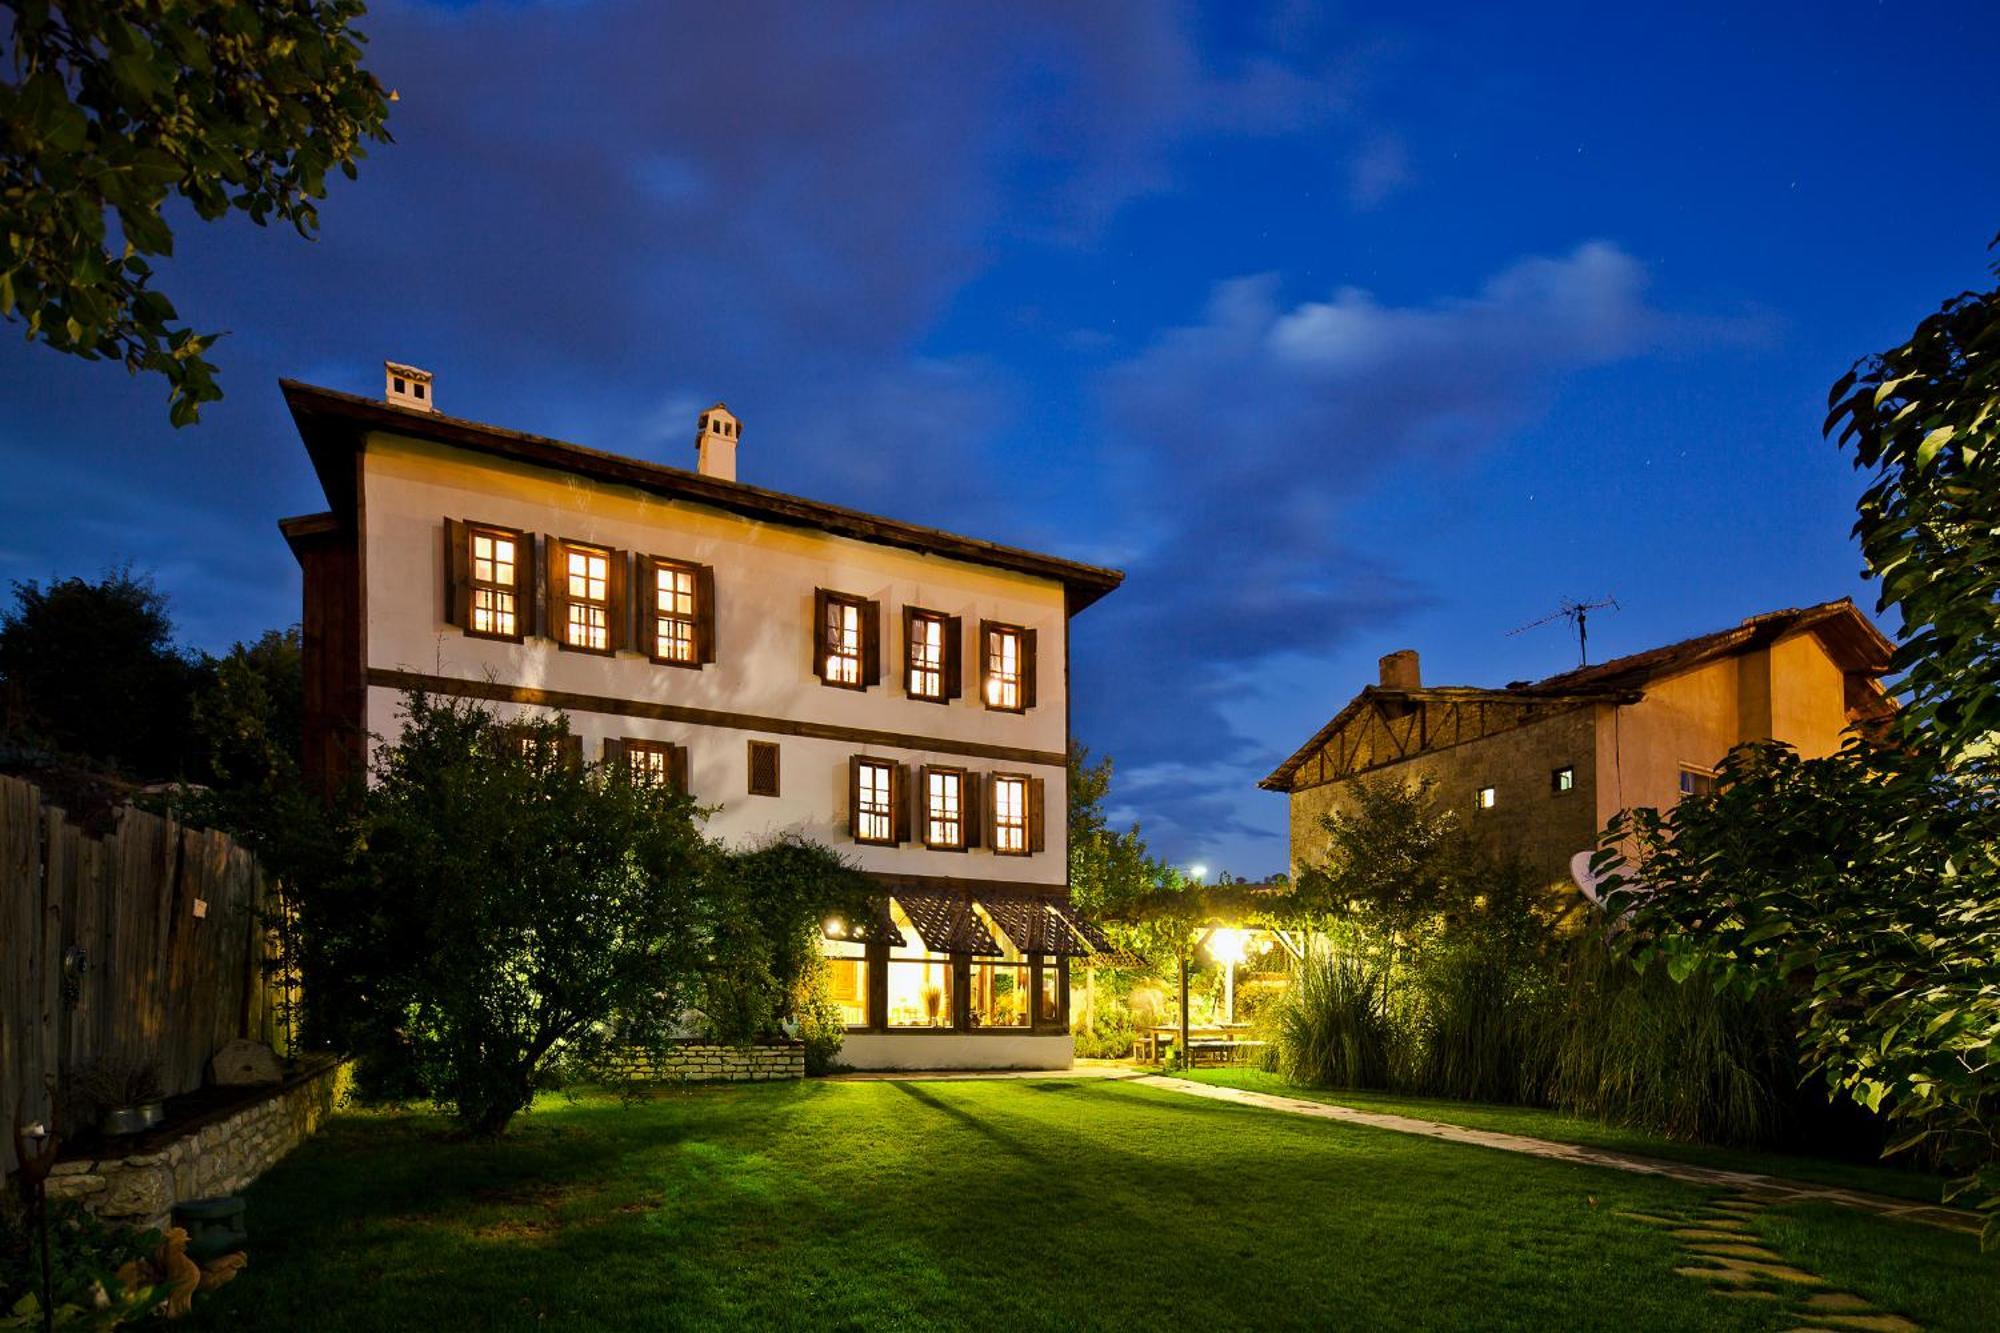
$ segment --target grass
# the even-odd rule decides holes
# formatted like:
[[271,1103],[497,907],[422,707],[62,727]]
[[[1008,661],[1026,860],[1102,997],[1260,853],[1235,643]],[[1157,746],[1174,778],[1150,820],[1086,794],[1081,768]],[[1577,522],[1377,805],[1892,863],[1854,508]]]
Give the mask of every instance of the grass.
[[[773,1084],[672,1091],[631,1105],[604,1094],[545,1100],[500,1144],[458,1141],[432,1116],[344,1114],[249,1191],[252,1265],[233,1284],[198,1298],[188,1329],[291,1329],[1108,1328],[1158,1321],[1180,1326],[1782,1329],[1803,1322],[1790,1304],[1724,1298],[1672,1270],[1686,1258],[1667,1232],[1617,1215],[1695,1209],[1711,1196],[1688,1185],[1209,1102],[1121,1083],[1082,1080]],[[2000,1265],[1980,1257],[1970,1239],[1816,1208],[1771,1215],[1830,1278],[1942,1327],[1981,1327],[2000,1300]]]
[[1277,1075],[1247,1068],[1197,1069],[1176,1075],[1202,1082],[1481,1129],[1624,1152],[1709,1167],[1757,1173],[1933,1203],[1940,1202],[1945,1181],[1932,1174],[1885,1165],[1835,1160],[1768,1150],[1730,1148],[1676,1142],[1654,1134],[1542,1108],[1480,1103],[1363,1091],[1304,1088],[1291,1085]]

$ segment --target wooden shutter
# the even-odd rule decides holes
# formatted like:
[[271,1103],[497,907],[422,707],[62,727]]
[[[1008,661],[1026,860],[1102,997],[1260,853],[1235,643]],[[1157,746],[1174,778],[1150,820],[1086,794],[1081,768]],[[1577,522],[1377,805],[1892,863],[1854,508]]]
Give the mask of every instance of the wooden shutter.
[[943,676],[945,698],[950,699],[961,699],[963,682],[962,621],[959,616],[946,617],[944,628]]
[[1020,631],[1021,705],[1024,710],[1037,706],[1037,630],[1030,628]]
[[916,809],[913,821],[917,831],[917,840],[928,848],[930,831],[929,806],[930,781],[932,765],[921,765],[916,768],[914,794]]
[[878,600],[860,602],[862,647],[861,680],[864,686],[873,686],[881,683],[881,608]]
[[962,770],[960,778],[961,824],[963,845],[968,849],[978,848],[982,842],[981,791],[984,775]]
[[623,739],[607,737],[603,742],[602,763],[607,768],[623,767],[626,763]]
[[567,554],[566,545],[562,540],[551,536],[546,539],[546,557],[544,574],[545,598],[548,632],[560,644],[567,646],[568,604]]
[[707,664],[716,661],[716,615],[714,573],[711,566],[695,566],[694,582],[695,594],[695,641],[697,662]]
[[1033,777],[1028,780],[1027,803],[1027,824],[1028,852],[1037,853],[1046,851],[1045,818],[1044,800],[1045,796],[1045,780],[1039,777]]
[[566,767],[579,770],[582,766],[582,742],[580,736],[574,733],[565,733],[560,738],[560,749],[562,761]]
[[891,768],[891,804],[893,815],[893,839],[899,845],[911,840],[911,804],[913,797],[911,790],[910,764],[893,764]]
[[911,689],[915,662],[914,651],[917,616],[915,607],[907,604],[903,608],[902,625],[903,629],[902,640],[903,648],[901,658],[902,691],[908,696],[917,697]]
[[683,745],[673,745],[668,747],[668,768],[669,784],[675,792],[684,795],[690,794],[690,757],[688,748]]
[[517,629],[522,639],[534,636],[543,622],[537,615],[537,600],[540,584],[536,574],[537,558],[537,535],[529,532],[517,532],[516,537],[516,587]]
[[850,813],[849,826],[849,835],[851,840],[859,842],[861,813],[860,799],[862,756],[857,754],[850,757],[850,773],[848,787],[848,800]]
[[748,744],[748,794],[777,797],[780,793],[780,751],[778,743],[752,740]]
[[471,601],[469,536],[465,522],[447,517],[444,521],[444,564],[445,622],[463,629],[469,627]]
[[633,645],[629,571],[631,558],[630,553],[614,549],[608,552],[607,620],[607,649],[614,654]]
[[983,794],[983,829],[985,845],[998,851],[999,845],[997,830],[997,777],[992,774],[983,774],[979,778]]
[[826,678],[827,622],[828,618],[829,594],[825,588],[815,588],[814,609],[810,631],[811,657],[813,674],[823,682]]

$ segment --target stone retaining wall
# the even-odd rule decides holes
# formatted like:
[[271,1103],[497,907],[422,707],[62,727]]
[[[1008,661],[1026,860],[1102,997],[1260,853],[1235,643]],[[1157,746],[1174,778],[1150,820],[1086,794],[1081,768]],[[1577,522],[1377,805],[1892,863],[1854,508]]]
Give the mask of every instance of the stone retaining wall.
[[150,1142],[139,1152],[57,1162],[46,1185],[49,1199],[75,1199],[107,1221],[143,1228],[167,1225],[172,1206],[179,1201],[238,1193],[313,1133],[332,1111],[348,1081],[348,1065],[330,1064],[275,1088],[264,1097],[206,1122],[191,1125],[186,1133],[163,1144]]
[[621,1051],[605,1058],[603,1073],[610,1080],[765,1081],[803,1078],[805,1074],[804,1047],[798,1043],[762,1044],[744,1047],[694,1041],[675,1042],[667,1052],[657,1056],[638,1050]]

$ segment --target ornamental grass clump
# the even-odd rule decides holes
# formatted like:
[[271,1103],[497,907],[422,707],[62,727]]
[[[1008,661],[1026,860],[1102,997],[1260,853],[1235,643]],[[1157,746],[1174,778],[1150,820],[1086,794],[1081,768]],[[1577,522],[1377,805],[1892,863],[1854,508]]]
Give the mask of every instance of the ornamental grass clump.
[[1292,984],[1283,998],[1272,1006],[1267,1019],[1278,1073],[1289,1081],[1308,1086],[1348,1089],[1382,1089],[1391,1085],[1392,1025],[1386,1001],[1386,976],[1357,950],[1329,945],[1312,949],[1295,967]]

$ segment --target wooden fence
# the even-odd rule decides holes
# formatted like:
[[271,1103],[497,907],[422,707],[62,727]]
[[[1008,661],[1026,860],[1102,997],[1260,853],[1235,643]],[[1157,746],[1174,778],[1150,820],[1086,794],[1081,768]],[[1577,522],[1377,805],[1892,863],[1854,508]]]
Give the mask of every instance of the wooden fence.
[[278,982],[265,964],[276,950],[265,920],[268,888],[254,857],[227,837],[127,807],[118,812],[113,830],[98,838],[73,824],[29,782],[0,776],[0,1177],[14,1169],[13,1127],[48,1117],[47,1075],[58,1077],[59,1129],[68,1134],[79,1128],[77,1112],[61,1089],[70,1072],[94,1060],[152,1065],[167,1096],[199,1088],[216,1048],[237,1036],[266,1041],[283,1050],[284,1009]]

